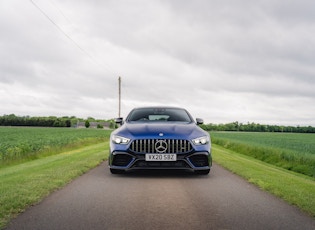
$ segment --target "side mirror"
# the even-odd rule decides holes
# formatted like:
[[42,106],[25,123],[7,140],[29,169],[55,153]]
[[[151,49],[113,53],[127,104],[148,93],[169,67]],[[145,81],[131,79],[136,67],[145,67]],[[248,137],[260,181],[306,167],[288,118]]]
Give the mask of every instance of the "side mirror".
[[115,119],[115,123],[120,124],[122,125],[123,123],[123,119],[124,118],[120,117]]
[[204,123],[203,119],[200,118],[196,118],[196,121],[197,125],[200,125]]

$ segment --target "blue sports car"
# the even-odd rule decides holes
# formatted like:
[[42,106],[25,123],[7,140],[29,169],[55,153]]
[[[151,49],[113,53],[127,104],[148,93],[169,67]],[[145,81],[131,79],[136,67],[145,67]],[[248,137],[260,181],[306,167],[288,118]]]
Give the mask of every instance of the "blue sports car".
[[112,132],[110,140],[110,147],[109,166],[111,173],[115,174],[138,169],[174,169],[189,170],[199,174],[208,174],[212,165],[211,148],[211,144],[210,135],[199,127],[198,125],[203,123],[203,120],[197,118],[195,123],[192,117],[185,109],[174,107],[144,107],[132,109],[125,121],[121,118],[116,119],[116,123],[122,124],[119,128]]

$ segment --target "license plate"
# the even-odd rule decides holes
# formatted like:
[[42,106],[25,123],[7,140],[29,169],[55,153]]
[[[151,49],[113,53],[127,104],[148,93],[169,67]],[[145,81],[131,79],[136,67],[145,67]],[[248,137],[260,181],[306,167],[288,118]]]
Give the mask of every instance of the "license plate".
[[148,161],[176,161],[176,159],[177,155],[175,154],[146,154],[145,156],[145,160]]

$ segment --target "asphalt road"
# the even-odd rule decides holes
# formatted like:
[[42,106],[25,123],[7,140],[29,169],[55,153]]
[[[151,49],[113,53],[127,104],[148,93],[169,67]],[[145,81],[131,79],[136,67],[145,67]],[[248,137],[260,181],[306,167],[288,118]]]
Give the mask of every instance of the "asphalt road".
[[166,172],[168,173],[157,172],[153,173],[145,172],[122,175],[111,175],[105,163],[87,173],[60,190],[54,193],[37,205],[30,208],[11,222],[7,229],[30,229],[34,230],[65,229],[129,229],[169,229],[252,229],[283,229],[287,230],[294,229],[315,229],[315,220],[301,212],[296,208],[269,194],[264,192],[235,175],[215,164],[209,176],[198,176],[188,173]]

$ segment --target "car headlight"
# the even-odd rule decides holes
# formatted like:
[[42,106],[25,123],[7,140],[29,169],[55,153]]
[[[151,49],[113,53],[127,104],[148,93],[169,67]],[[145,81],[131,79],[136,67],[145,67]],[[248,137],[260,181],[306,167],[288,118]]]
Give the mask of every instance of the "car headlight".
[[116,144],[128,144],[130,140],[131,139],[120,136],[115,135],[112,137],[112,141]]
[[192,142],[196,145],[204,145],[209,143],[209,137],[207,136],[202,136],[204,137],[200,137],[192,140]]

